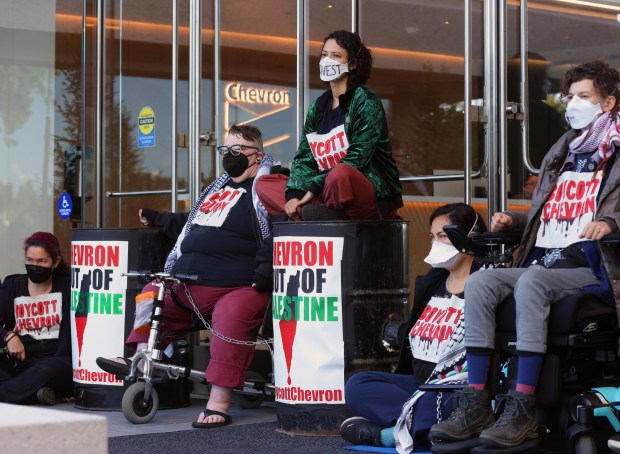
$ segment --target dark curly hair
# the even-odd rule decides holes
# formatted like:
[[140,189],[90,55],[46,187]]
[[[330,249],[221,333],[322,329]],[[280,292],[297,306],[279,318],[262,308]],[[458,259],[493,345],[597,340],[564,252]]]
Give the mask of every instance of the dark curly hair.
[[620,85],[620,74],[617,70],[601,60],[594,60],[580,65],[568,70],[565,76],[562,94],[567,95],[572,84],[587,79],[592,80],[594,87],[603,98],[610,96],[614,96],[616,100],[612,113],[617,113],[620,109]]
[[68,266],[62,257],[60,249],[60,245],[58,239],[53,234],[46,232],[36,232],[24,240],[24,251],[31,247],[41,247],[49,254],[53,261],[60,257],[59,265],[54,270],[54,275],[68,275],[70,271]]
[[[593,85],[600,95],[604,98],[612,95],[615,99],[615,104],[611,111],[611,115],[617,115],[620,110],[620,74],[617,70],[601,60],[593,60],[572,68],[565,74],[564,84],[562,94],[567,95],[572,84],[584,80],[592,80]],[[553,172],[560,172],[568,154],[568,146],[561,153],[557,153],[546,169]],[[608,162],[607,155],[598,165],[595,172],[601,170],[605,173]]]
[[469,205],[464,203],[455,203],[451,204],[443,205],[433,211],[429,218],[429,224],[432,224],[435,218],[442,216],[447,216],[452,224],[457,225],[460,229],[466,233],[470,232],[476,225],[478,228],[478,232],[482,233],[487,231],[487,227],[485,222],[481,216]]
[[356,86],[365,84],[368,80],[372,69],[373,61],[372,53],[364,44],[358,34],[343,30],[339,30],[331,33],[323,39],[323,44],[330,39],[334,39],[340,47],[344,48],[347,52],[347,58],[350,65],[354,65],[349,72],[348,87]]

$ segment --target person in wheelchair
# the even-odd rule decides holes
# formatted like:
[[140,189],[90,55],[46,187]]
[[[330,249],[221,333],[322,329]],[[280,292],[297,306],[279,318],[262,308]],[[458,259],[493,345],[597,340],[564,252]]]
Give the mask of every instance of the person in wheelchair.
[[[400,358],[394,373],[371,371],[360,372],[351,376],[345,386],[345,401],[358,416],[347,419],[341,424],[341,436],[351,443],[375,446],[394,446],[393,428],[405,404],[423,383],[446,376],[450,372],[461,371],[465,364],[465,351],[462,343],[464,326],[463,309],[463,288],[471,273],[479,268],[472,255],[461,254],[452,244],[443,228],[447,225],[457,225],[463,232],[486,231],[486,225],[473,208],[463,203],[455,203],[439,207],[431,215],[429,220],[432,245],[429,255],[424,260],[433,267],[428,273],[416,279],[413,305],[403,338],[400,342]],[[431,392],[421,396],[415,404],[415,413],[407,428],[416,444],[427,444],[426,437],[430,426],[437,421],[438,411],[448,415],[452,406],[444,406],[450,394],[444,392],[442,409],[437,408],[437,393]],[[435,314],[446,314],[441,318]]]
[[[458,406],[449,419],[433,426],[428,436],[435,441],[459,441],[478,436],[482,444],[509,448],[539,437],[535,418],[536,390],[546,348],[547,326],[551,305],[568,295],[584,289],[594,293],[605,302],[620,308],[620,258],[608,248],[600,248],[597,241],[620,228],[620,165],[617,158],[620,147],[620,76],[617,70],[602,61],[592,61],[570,69],[565,75],[563,98],[566,102],[566,117],[572,129],[561,137],[544,158],[529,212],[499,212],[491,220],[491,231],[523,230],[520,252],[516,254],[512,268],[486,270],[471,277],[465,287],[467,325],[465,334],[469,379],[469,387],[458,392]],[[498,397],[499,418],[491,409],[491,396],[486,389],[496,325],[495,315],[498,305],[513,293],[516,305],[517,369],[516,389]]]
[[[205,373],[207,382],[211,384],[210,396],[206,408],[192,426],[200,428],[210,428],[231,424],[231,418],[228,412],[233,389],[243,389],[245,374],[254,354],[254,341],[262,324],[272,288],[272,240],[267,213],[258,200],[255,190],[256,181],[271,171],[273,158],[263,152],[262,134],[257,128],[246,125],[232,125],[224,144],[216,149],[222,157],[225,172],[204,190],[189,214],[187,221],[166,261],[165,271],[173,274],[198,275],[197,283],[175,285],[166,294],[159,348],[163,350],[170,343],[185,336],[192,327],[192,317],[195,309],[205,316],[211,316],[211,324],[214,333],[210,348],[210,360]],[[127,376],[132,360],[124,358],[100,358],[96,362],[104,371]],[[126,345],[141,350],[147,346],[148,331],[133,329],[126,341]],[[153,284],[148,284],[142,292],[157,291]]]

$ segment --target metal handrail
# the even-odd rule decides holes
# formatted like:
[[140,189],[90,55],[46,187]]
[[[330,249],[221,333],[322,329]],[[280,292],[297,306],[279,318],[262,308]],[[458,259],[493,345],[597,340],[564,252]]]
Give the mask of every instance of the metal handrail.
[[172,5],[172,70],[172,81],[171,102],[172,106],[171,119],[172,136],[171,147],[171,212],[177,212],[177,199],[178,195],[177,182],[177,135],[178,123],[177,119],[178,97],[178,7],[178,0],[173,0]]
[[464,29],[465,37],[464,62],[464,123],[464,138],[465,142],[464,159],[465,168],[463,177],[464,181],[465,203],[470,204],[472,195],[471,192],[471,181],[473,177],[470,164],[472,159],[471,111],[472,95],[472,91],[471,87],[472,81],[471,59],[472,51],[472,39],[471,35],[472,27],[472,0],[465,0],[465,7]]
[[[467,173],[462,173],[458,174],[433,175],[415,176],[400,177],[398,181],[405,182],[430,181],[430,182],[441,181],[458,181],[464,179]],[[478,179],[483,177],[482,169],[470,173],[470,179]]]
[[[120,192],[106,191],[106,197],[116,197],[135,196],[158,195],[164,195],[171,194],[173,190],[147,190],[145,191],[122,191]],[[186,189],[177,189],[177,194],[188,194],[190,190]]]
[[520,67],[521,73],[521,93],[520,91],[523,118],[521,119],[522,153],[522,161],[528,171],[537,176],[539,172],[532,164],[529,157],[529,95],[528,48],[528,31],[527,8],[527,0],[522,0],[520,12],[520,29],[521,63]]

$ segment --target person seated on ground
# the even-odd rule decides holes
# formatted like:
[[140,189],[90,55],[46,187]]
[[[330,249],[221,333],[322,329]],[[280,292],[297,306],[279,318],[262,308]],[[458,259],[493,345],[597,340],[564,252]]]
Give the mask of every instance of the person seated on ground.
[[369,78],[373,60],[370,50],[364,45],[357,34],[346,31],[335,31],[324,39],[319,66],[321,80],[330,84],[330,89],[313,102],[308,110],[300,143],[291,166],[290,177],[275,174],[262,179],[257,185],[258,195],[270,214],[282,218],[286,216],[294,220],[387,219],[397,218],[397,209],[403,206],[398,170],[393,156],[384,109],[378,96],[364,85]]
[[[463,203],[457,203],[438,207],[429,218],[432,247],[425,261],[433,267],[426,275],[418,277],[415,282],[414,301],[406,331],[407,337],[401,341],[399,361],[394,373],[371,371],[360,372],[350,377],[345,388],[345,401],[358,416],[345,420],[341,427],[341,434],[347,441],[357,444],[380,446],[394,446],[393,428],[405,404],[418,389],[419,385],[444,376],[450,371],[461,370],[465,365],[465,351],[462,342],[464,319],[461,315],[463,310],[463,288],[471,273],[478,268],[473,256],[459,253],[443,230],[443,226],[455,224],[464,232],[473,232],[475,226],[480,231],[487,231],[484,222],[472,207]],[[409,431],[416,444],[427,445],[426,438],[430,426],[437,421],[437,414],[449,414],[452,407],[445,405],[450,393],[444,393],[441,409],[437,409],[437,394],[431,392],[419,396],[419,400],[412,409],[413,417],[409,419]],[[442,311],[453,315],[441,318],[432,315]]]
[[0,402],[19,404],[29,404],[38,401],[43,404],[52,405],[73,394],[73,379],[71,349],[70,314],[70,275],[68,267],[62,258],[58,239],[49,232],[36,232],[24,241],[26,274],[16,274],[7,277],[0,288],[0,345],[3,349],[0,359]]
[[[168,344],[184,336],[191,327],[195,306],[204,316],[210,316],[213,335],[210,348],[211,357],[205,374],[207,382],[211,384],[210,396],[205,409],[192,426],[202,428],[217,427],[230,424],[229,406],[233,389],[242,389],[246,372],[254,353],[254,341],[262,324],[272,288],[272,239],[268,224],[267,213],[256,197],[255,186],[258,179],[269,173],[273,163],[272,157],[263,153],[262,134],[257,128],[246,125],[232,125],[223,145],[216,149],[223,158],[224,173],[205,189],[190,212],[186,223],[166,261],[165,271],[174,274],[199,275],[198,283],[174,285],[166,295],[162,329],[160,333],[160,348],[165,349]],[[129,373],[130,360],[123,358],[108,359],[99,357],[96,362],[103,370],[120,375]],[[133,330],[126,341],[126,345],[142,350],[147,346],[148,334]],[[153,284],[148,284],[143,292],[158,290]]]
[[[513,268],[495,269],[473,275],[466,285],[465,294],[468,303],[465,308],[467,324],[465,334],[469,379],[469,387],[460,392],[459,406],[448,420],[432,427],[429,436],[435,440],[456,441],[479,436],[482,444],[510,447],[538,437],[538,428],[535,418],[536,397],[535,392],[547,345],[547,326],[551,305],[566,296],[584,289],[596,293],[603,301],[620,307],[620,263],[615,252],[599,246],[597,241],[620,227],[620,165],[617,158],[620,145],[619,85],[620,77],[618,71],[602,61],[592,61],[570,69],[565,76],[564,95],[568,103],[566,115],[572,129],[555,144],[544,159],[529,213],[523,212],[499,212],[492,217],[491,227],[493,231],[524,230],[520,251],[515,258]],[[496,307],[509,295],[514,295],[516,306],[516,319],[518,364],[516,389],[498,397],[503,409],[497,421],[491,407],[491,397],[485,388],[494,344]]]

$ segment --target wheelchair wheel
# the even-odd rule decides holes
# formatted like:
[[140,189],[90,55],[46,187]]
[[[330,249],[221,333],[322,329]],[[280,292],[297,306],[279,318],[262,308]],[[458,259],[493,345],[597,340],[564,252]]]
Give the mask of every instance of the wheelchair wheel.
[[125,392],[122,399],[122,411],[127,420],[134,424],[143,424],[151,421],[157,412],[159,405],[159,398],[156,390],[152,388],[148,401],[144,401],[146,382],[138,382],[131,385]]
[[578,438],[575,442],[574,451],[575,454],[596,454],[597,452],[596,445],[594,440],[592,436],[588,435],[583,435]]

